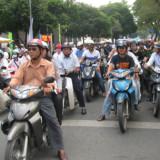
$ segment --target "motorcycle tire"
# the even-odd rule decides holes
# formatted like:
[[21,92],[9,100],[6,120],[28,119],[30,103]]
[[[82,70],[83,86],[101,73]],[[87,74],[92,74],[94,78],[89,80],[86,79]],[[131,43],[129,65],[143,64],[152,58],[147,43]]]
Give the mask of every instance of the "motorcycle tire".
[[126,103],[129,103],[126,101],[123,102],[118,104],[117,105],[118,118],[120,129],[120,131],[123,133],[125,133],[127,129],[127,123],[126,108]]
[[91,102],[91,101],[90,88],[86,88],[88,89],[85,89],[85,94],[86,100],[87,102]]
[[160,104],[160,93],[157,93],[156,98],[155,105],[154,103],[153,113],[154,117],[158,118],[159,114]]
[[[8,141],[5,153],[5,159],[3,160],[20,160],[24,159],[22,154],[24,145],[25,138],[25,134],[23,133],[21,134],[14,139],[10,141]],[[31,145],[28,145],[27,153],[26,158],[26,160],[31,160],[31,156],[29,146]]]

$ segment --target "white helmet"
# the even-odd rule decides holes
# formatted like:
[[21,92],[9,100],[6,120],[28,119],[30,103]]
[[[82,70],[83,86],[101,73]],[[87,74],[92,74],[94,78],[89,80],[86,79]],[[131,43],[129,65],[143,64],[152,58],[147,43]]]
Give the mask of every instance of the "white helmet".
[[85,44],[94,44],[94,41],[91,39],[86,39],[85,42]]
[[80,40],[77,44],[78,47],[83,45],[83,42],[81,41]]
[[49,47],[47,43],[43,41],[42,40],[42,44],[43,48],[49,50]]

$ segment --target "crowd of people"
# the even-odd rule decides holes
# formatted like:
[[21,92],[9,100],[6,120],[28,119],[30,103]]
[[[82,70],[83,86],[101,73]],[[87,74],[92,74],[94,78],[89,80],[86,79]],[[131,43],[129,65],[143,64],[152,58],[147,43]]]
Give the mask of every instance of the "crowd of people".
[[[141,100],[142,94],[141,96],[142,86],[141,81],[142,81],[141,77],[143,77],[144,87],[148,88],[148,76],[142,76],[140,75],[149,73],[144,71],[149,68],[148,67],[153,65],[160,66],[160,43],[156,43],[150,40],[137,42],[134,41],[130,42],[123,40],[117,40],[114,45],[110,42],[106,42],[102,44],[98,43],[96,44],[91,38],[83,42],[81,41],[77,42],[76,47],[68,43],[60,44],[59,42],[55,47],[54,53],[51,53],[48,44],[38,39],[34,39],[28,43],[26,47],[22,44],[17,47],[17,46],[11,51],[8,45],[5,49],[0,49],[0,69],[5,66],[7,68],[14,68],[15,72],[8,87],[3,90],[7,91],[14,86],[25,84],[42,85],[42,79],[48,76],[53,76],[56,80],[59,87],[60,85],[60,76],[66,74],[72,79],[73,86],[75,94],[77,98],[82,114],[86,114],[87,112],[84,95],[83,94],[83,84],[79,72],[81,72],[81,66],[87,58],[97,63],[96,73],[96,77],[98,81],[99,89],[100,94],[105,97],[101,112],[97,119],[99,121],[105,120],[109,117],[110,111],[112,104],[112,97],[110,93],[112,86],[112,79],[109,78],[109,74],[112,70],[121,68],[122,69],[127,69],[134,68],[135,72],[133,80],[133,85],[135,89],[135,99],[134,104],[135,110],[138,110],[138,105]],[[59,124],[56,116],[56,112],[52,101],[49,96],[53,86],[48,84],[44,89],[45,96],[41,101],[40,105],[40,109],[43,115],[47,122],[48,127],[51,133],[51,141],[52,147],[56,149],[58,156],[60,160],[66,160],[68,159],[64,150],[63,139],[61,128]],[[106,85],[106,81],[107,83],[107,88]],[[102,64],[104,65],[102,68]]]

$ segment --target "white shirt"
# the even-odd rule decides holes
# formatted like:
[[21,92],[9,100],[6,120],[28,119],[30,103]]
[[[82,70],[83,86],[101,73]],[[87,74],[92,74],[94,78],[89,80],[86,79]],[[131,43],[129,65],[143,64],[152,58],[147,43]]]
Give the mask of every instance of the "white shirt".
[[56,53],[58,52],[54,53],[53,57],[51,58],[53,58],[53,62],[55,66],[58,71],[58,72],[60,75],[63,74],[63,69],[61,64],[62,58],[63,53],[62,52],[58,53]]
[[63,75],[65,72],[65,70],[69,71],[73,71],[75,68],[80,67],[80,64],[78,59],[76,55],[72,53],[71,53],[69,57],[65,57],[63,53],[61,61],[61,66],[63,69]]
[[82,58],[86,58],[84,57],[88,58],[92,58],[96,60],[100,59],[100,52],[99,51],[94,49],[93,52],[90,52],[88,49],[84,51],[82,57]]
[[154,64],[156,66],[160,67],[160,54],[158,54],[155,52],[153,52],[149,60],[146,64],[148,65],[146,66],[152,66]]

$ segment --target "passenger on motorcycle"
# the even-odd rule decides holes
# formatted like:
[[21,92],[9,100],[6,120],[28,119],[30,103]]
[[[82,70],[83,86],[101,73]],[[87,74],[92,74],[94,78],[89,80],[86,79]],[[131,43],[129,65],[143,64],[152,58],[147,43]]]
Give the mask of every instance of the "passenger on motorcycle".
[[85,103],[84,99],[83,92],[80,79],[79,78],[80,64],[77,57],[76,56],[72,51],[72,49],[70,45],[66,44],[65,43],[62,47],[62,50],[63,54],[61,58],[61,68],[63,68],[63,74],[67,74],[67,76],[71,78],[73,83],[73,87],[78,101],[79,103],[80,108],[81,106],[81,114],[86,114],[87,112],[86,113]]
[[82,63],[87,59],[88,59],[97,63],[97,65],[96,78],[97,78],[99,83],[99,87],[102,92],[103,97],[104,96],[106,95],[104,83],[100,70],[100,57],[101,59],[100,54],[100,52],[94,48],[94,42],[93,40],[89,40],[85,43],[87,43],[87,48],[88,46],[87,50],[85,50],[82,56],[80,63]]
[[[31,60],[27,62],[20,66],[20,67],[15,74],[10,83],[10,87],[15,87],[19,85],[36,85],[41,86],[43,85],[43,81],[45,77],[51,76],[55,78],[55,70],[52,63],[42,58],[43,49],[43,45],[41,40],[37,39],[32,39],[28,44],[28,49]],[[41,98],[39,108],[40,106],[40,111],[45,120],[50,133],[51,146],[56,150],[59,160],[67,160],[67,157],[64,150],[63,140],[62,133],[60,126],[57,119],[56,114],[53,103],[50,97],[50,94],[53,88],[52,83],[51,84],[47,84],[44,88],[44,97]]]
[[[129,69],[134,67],[135,65],[133,58],[127,54],[127,44],[124,42],[121,42],[117,43],[117,50],[118,54],[112,57],[111,61],[109,65],[108,71],[107,72],[106,77],[108,77],[110,72],[115,69]],[[106,116],[109,116],[111,105],[112,107],[112,98],[111,93],[112,85],[112,81],[110,78],[108,81],[108,92],[106,98],[105,98],[101,113],[100,114],[97,119],[97,121],[101,121],[107,119],[105,118],[109,118]]]
[[84,50],[83,46],[83,42],[81,41],[80,40],[77,44],[77,49],[75,53],[78,59],[80,60],[83,54]]
[[51,95],[54,104],[56,113],[58,120],[58,121],[61,126],[62,122],[62,96],[60,92],[59,92],[60,90],[57,86],[57,82],[60,77],[59,78],[59,74],[57,69],[55,65],[55,62],[52,61],[52,58],[49,51],[49,47],[47,43],[43,41],[42,40],[43,46],[43,58],[47,59],[47,60],[52,62],[52,63],[55,68],[56,76],[55,87],[55,91],[51,93],[52,97]]

